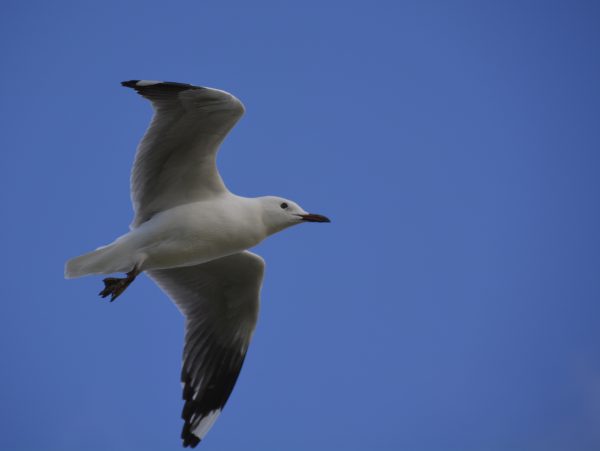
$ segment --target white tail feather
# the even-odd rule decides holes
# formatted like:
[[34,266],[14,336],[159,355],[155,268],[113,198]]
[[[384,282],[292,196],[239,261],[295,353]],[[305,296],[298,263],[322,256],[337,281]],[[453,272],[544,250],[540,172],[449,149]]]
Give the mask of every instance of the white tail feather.
[[113,243],[67,261],[64,274],[66,279],[75,278],[93,274],[107,274],[120,271],[120,265],[115,261],[114,254],[115,243]]

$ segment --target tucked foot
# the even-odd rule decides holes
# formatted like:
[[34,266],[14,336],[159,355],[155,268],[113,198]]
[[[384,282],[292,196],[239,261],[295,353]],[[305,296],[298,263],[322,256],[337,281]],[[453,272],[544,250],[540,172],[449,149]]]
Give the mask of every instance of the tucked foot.
[[128,273],[126,278],[108,278],[102,279],[106,287],[98,294],[104,298],[111,296],[110,302],[114,301],[117,297],[121,295],[125,290],[135,279],[139,273],[136,269],[135,269]]

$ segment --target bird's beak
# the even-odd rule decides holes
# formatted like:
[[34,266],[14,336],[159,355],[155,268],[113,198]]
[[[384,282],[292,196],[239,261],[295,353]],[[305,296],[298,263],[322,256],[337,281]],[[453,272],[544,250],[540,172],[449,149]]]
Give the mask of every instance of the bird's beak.
[[299,215],[303,221],[314,222],[327,223],[331,222],[330,219],[322,215],[309,213],[307,214]]

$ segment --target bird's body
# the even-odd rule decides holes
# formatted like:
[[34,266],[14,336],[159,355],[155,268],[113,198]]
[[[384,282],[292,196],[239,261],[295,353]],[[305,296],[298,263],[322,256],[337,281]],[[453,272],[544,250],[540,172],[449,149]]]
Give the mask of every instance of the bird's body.
[[258,199],[246,198],[227,193],[223,193],[217,197],[188,204],[180,205],[159,213],[97,252],[93,252],[71,261],[67,268],[67,275],[71,277],[86,274],[106,274],[129,271],[135,267],[140,271],[196,265],[251,248],[263,241],[268,235],[268,230],[264,222]]
[[137,80],[121,83],[133,89],[152,102],[155,112],[151,125],[138,148],[131,178],[131,193],[135,214],[130,231],[106,246],[68,261],[65,268],[65,277],[72,278],[92,274],[128,273],[126,278],[104,278],[105,288],[100,294],[115,299],[133,282],[138,274],[145,272],[169,295],[187,319],[182,374],[184,404],[182,437],[184,446],[196,446],[213,424],[226,402],[237,379],[256,323],[264,266],[263,258],[247,251],[270,235],[301,222],[330,222],[323,216],[308,213],[292,201],[272,196],[249,198],[238,196],[228,191],[216,168],[216,156],[220,143],[244,112],[244,107],[238,99],[223,91],[178,83]]

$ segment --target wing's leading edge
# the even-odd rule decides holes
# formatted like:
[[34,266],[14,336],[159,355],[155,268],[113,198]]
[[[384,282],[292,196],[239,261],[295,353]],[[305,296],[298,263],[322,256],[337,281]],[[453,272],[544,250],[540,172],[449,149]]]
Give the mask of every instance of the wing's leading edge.
[[137,227],[157,213],[176,206],[201,200],[228,191],[216,168],[216,155],[223,139],[244,113],[244,108],[241,102],[231,94],[215,89],[180,83],[142,80],[122,81],[123,86],[134,89],[145,98],[151,101],[155,112],[149,127],[138,147],[131,175],[131,196],[135,214],[131,227]]

